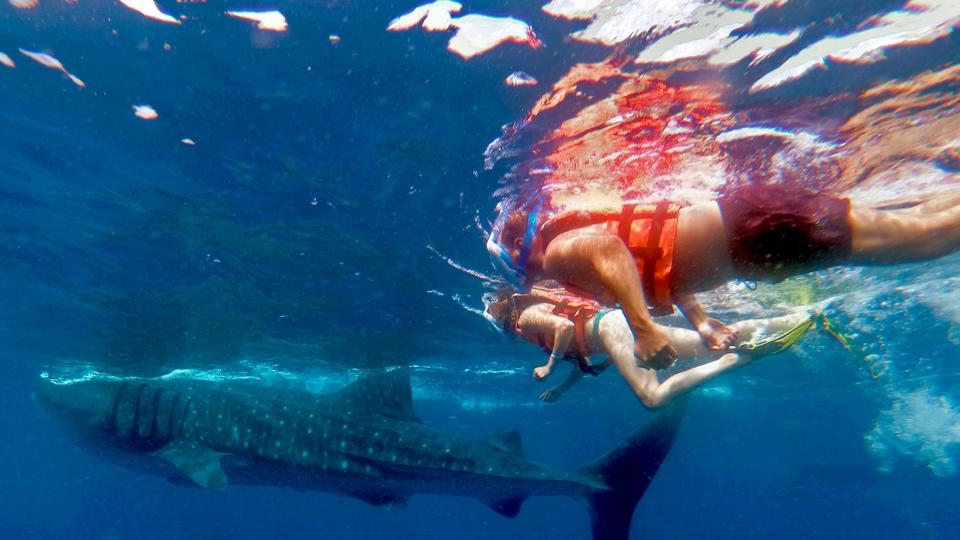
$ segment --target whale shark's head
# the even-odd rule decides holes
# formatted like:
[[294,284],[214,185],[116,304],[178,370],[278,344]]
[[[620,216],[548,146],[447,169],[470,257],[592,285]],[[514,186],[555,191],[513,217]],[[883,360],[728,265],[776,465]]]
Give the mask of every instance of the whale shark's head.
[[119,382],[110,380],[85,380],[77,382],[63,383],[54,382],[48,378],[42,376],[35,385],[34,394],[36,400],[48,415],[60,421],[71,431],[84,435],[92,435],[102,433],[108,426],[117,393]]

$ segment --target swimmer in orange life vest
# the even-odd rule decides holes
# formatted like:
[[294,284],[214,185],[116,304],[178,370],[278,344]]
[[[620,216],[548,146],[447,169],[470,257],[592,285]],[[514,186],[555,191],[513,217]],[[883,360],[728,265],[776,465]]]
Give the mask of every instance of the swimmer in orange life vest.
[[[549,352],[547,363],[533,370],[534,377],[541,381],[550,376],[559,358],[575,363],[568,377],[560,384],[542,393],[540,398],[545,401],[553,401],[582,378],[585,372],[596,375],[612,362],[642,403],[649,409],[656,409],[667,404],[674,398],[729,370],[744,365],[759,356],[781,352],[801,338],[813,324],[814,316],[805,310],[772,319],[744,321],[732,324],[743,341],[754,340],[761,335],[775,335],[771,339],[742,344],[737,352],[720,353],[707,350],[695,331],[665,326],[659,327],[683,359],[716,358],[712,361],[674,374],[660,382],[655,371],[638,366],[633,356],[633,337],[622,311],[605,309],[597,302],[572,294],[554,282],[539,282],[528,293],[514,294],[509,287],[487,297],[485,316],[501,330],[518,335]],[[593,365],[590,356],[605,354],[610,357],[604,364]]]
[[634,337],[633,352],[638,362],[655,369],[670,367],[679,354],[661,328],[651,321],[651,311],[668,312],[678,304],[711,350],[727,348],[736,338],[735,331],[707,317],[691,295],[717,287],[733,279],[772,281],[837,265],[886,265],[934,259],[960,249],[960,190],[937,195],[937,199],[900,201],[873,208],[847,198],[776,184],[739,186],[720,194],[717,200],[681,208],[665,202],[650,205],[626,203],[617,194],[588,198],[549,202],[553,208],[547,213],[543,199],[526,206],[503,209],[486,244],[493,260],[507,278],[522,290],[541,279],[553,279],[589,292],[609,306],[619,302]]

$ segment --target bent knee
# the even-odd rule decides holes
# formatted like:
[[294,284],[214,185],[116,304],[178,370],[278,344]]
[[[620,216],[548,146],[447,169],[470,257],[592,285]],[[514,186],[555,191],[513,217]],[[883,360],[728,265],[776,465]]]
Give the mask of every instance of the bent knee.
[[633,261],[633,258],[629,250],[620,237],[610,234],[594,235],[591,239],[592,249],[595,255],[593,259],[595,265],[612,262]]
[[644,407],[652,411],[658,410],[660,408],[665,405],[667,400],[655,392],[641,392],[638,396]]

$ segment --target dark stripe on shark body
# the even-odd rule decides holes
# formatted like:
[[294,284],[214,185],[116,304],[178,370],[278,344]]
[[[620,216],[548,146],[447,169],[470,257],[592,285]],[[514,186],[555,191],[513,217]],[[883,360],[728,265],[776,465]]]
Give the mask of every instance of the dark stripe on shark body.
[[120,401],[125,390],[130,384],[124,381],[117,390],[115,394],[109,418],[110,423],[108,426],[114,433],[119,434],[119,419],[118,421],[119,413]]
[[[177,430],[177,438],[183,437],[184,433],[184,429],[186,422],[187,416],[191,409],[192,400],[192,396],[188,395],[184,405],[178,429]],[[174,437],[172,431],[171,433],[171,439],[175,438]],[[173,416],[173,410],[170,415]]]
[[148,436],[152,439],[158,439],[158,423],[160,412],[160,407],[161,399],[165,391],[163,388],[158,388],[154,391],[153,398],[153,414],[152,414],[150,430]]
[[137,391],[136,398],[134,402],[134,410],[131,423],[129,438],[135,442],[140,438],[139,429],[141,403],[144,392],[148,384],[144,383],[138,386]]
[[170,409],[168,420],[168,425],[167,434],[169,438],[173,439],[175,432],[175,422],[177,407],[179,405],[181,398],[181,392],[174,392],[174,397]]
[[185,399],[182,392],[147,383],[139,384],[124,383],[120,384],[114,395],[106,428],[117,437],[136,447],[147,448],[160,447],[175,439],[182,437],[186,429],[186,420],[192,409],[192,397],[187,395]]

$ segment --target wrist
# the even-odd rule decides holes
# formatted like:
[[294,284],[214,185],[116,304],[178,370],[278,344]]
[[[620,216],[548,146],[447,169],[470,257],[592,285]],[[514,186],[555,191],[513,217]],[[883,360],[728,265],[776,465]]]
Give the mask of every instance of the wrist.
[[629,325],[634,332],[648,332],[654,327],[654,323],[648,318],[642,318],[644,317],[631,321],[630,321]]

